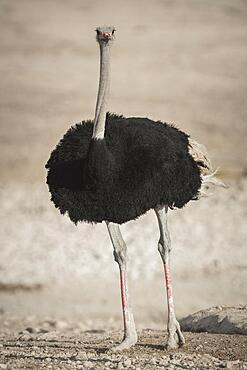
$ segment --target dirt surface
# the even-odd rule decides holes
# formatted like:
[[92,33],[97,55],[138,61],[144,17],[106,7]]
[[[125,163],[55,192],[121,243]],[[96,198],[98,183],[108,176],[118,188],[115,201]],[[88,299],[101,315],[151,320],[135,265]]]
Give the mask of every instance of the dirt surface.
[[104,329],[104,322],[100,323],[100,329],[94,329],[82,330],[78,323],[61,320],[51,320],[39,321],[33,317],[23,318],[21,322],[13,318],[1,317],[0,351],[0,369],[82,369],[151,369],[216,369],[220,368],[237,369],[247,369],[247,337],[239,335],[225,335],[202,333],[185,333],[186,345],[178,350],[172,351],[167,351],[164,346],[166,338],[166,331],[146,329],[139,332],[139,339],[136,346],[121,353],[111,353],[110,348],[121,341],[122,333],[116,330]]

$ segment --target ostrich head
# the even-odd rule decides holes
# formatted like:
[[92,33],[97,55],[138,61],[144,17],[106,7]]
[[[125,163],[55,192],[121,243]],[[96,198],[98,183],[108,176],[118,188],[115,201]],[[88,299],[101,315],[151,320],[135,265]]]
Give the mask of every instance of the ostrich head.
[[113,41],[114,40],[114,36],[115,28],[111,26],[104,26],[102,27],[97,27],[96,30],[96,41],[100,44],[107,44]]

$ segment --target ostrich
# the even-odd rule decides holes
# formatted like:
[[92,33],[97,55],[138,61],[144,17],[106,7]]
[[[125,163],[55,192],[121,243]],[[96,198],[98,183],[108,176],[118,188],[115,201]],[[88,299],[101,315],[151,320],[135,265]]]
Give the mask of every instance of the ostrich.
[[171,125],[146,118],[132,117],[128,118],[107,112],[109,93],[110,66],[109,62],[111,45],[115,37],[115,29],[111,27],[97,27],[96,38],[100,48],[100,75],[98,93],[94,120],[84,121],[70,128],[52,152],[46,166],[48,170],[47,181],[51,195],[51,199],[62,214],[67,213],[73,223],[84,221],[94,223],[105,222],[112,242],[114,258],[119,265],[124,331],[123,341],[112,349],[116,351],[129,348],[137,342],[137,335],[128,292],[126,272],[127,247],[122,237],[119,225],[136,218],[153,208],[157,217],[160,234],[158,249],[164,265],[168,310],[168,334],[167,347],[172,349],[184,344],[185,341],[175,314],[169,265],[171,245],[167,222],[168,209],[181,208],[190,200],[197,199],[204,194],[208,184],[223,185],[214,175],[210,162],[202,146],[191,139],[188,135]]

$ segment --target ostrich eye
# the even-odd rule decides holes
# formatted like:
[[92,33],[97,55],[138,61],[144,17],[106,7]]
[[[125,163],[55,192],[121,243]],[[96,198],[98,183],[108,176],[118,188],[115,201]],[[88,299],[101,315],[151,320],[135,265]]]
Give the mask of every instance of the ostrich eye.
[[97,35],[100,35],[100,32],[97,28],[96,31]]
[[114,34],[115,30],[114,28],[112,31],[112,36]]

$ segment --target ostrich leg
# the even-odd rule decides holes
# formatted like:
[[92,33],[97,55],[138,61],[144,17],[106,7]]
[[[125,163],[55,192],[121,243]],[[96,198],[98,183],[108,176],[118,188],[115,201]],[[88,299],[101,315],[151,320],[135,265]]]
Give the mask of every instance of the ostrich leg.
[[130,348],[132,346],[137,342],[137,335],[135,327],[134,319],[131,308],[130,303],[128,292],[126,272],[127,252],[127,248],[125,243],[122,237],[119,225],[112,223],[106,223],[107,225],[111,240],[113,245],[114,251],[113,253],[115,261],[118,263],[120,272],[120,280],[121,294],[123,315],[124,327],[124,337],[122,342],[117,346],[112,348],[113,351],[119,351]]
[[164,206],[155,209],[156,214],[158,221],[160,232],[160,237],[158,245],[158,249],[162,259],[164,266],[166,286],[167,295],[168,313],[168,323],[167,327],[168,331],[167,349],[173,349],[184,344],[185,342],[184,338],[181,331],[180,326],[176,318],[175,313],[173,298],[171,280],[169,264],[169,257],[171,249],[171,245],[170,236],[168,229],[167,222],[167,217],[168,207]]

